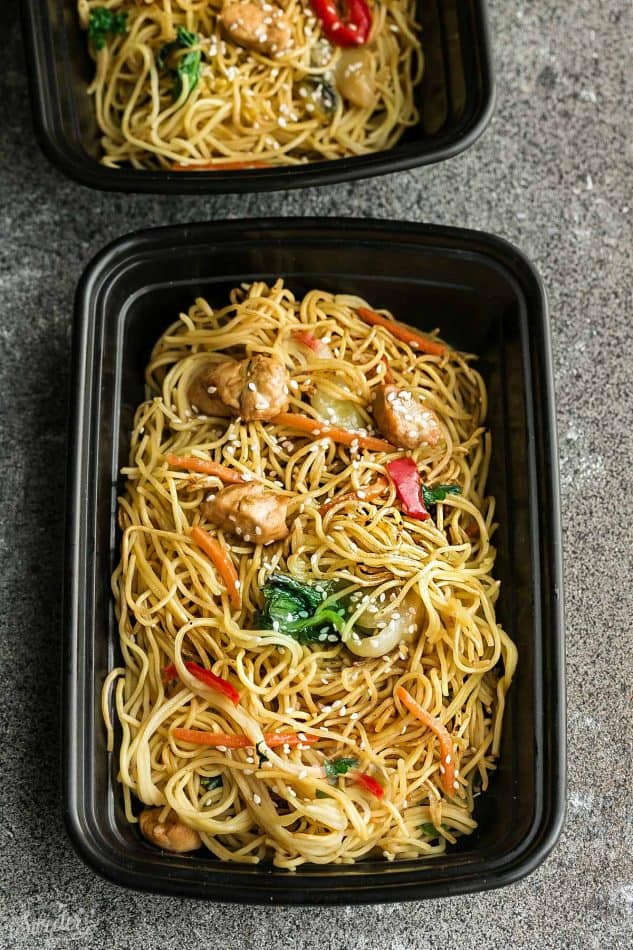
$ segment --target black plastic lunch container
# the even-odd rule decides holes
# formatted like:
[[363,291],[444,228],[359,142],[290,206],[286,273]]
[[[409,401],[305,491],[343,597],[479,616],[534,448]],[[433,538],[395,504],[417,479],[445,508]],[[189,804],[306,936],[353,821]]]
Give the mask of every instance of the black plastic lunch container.
[[112,169],[99,164],[100,144],[93,103],[86,91],[94,71],[78,21],[75,0],[22,0],[23,20],[36,131],[45,154],[68,175],[86,185],[111,191],[190,194],[262,192],[334,183],[378,175],[444,160],[468,148],[480,135],[489,121],[493,106],[493,76],[484,0],[421,0],[420,17],[424,38],[425,74],[418,91],[421,123],[407,132],[395,147],[369,155],[300,165],[237,171],[177,172],[136,170],[131,168]]
[[[246,903],[356,903],[406,900],[492,888],[516,880],[536,867],[555,844],[563,822],[565,777],[563,640],[559,503],[551,359],[546,300],[538,274],[516,247],[480,232],[396,222],[328,219],[279,219],[176,226],[134,233],[110,245],[88,266],[77,291],[74,336],[74,374],[68,497],[64,656],[65,712],[65,814],[70,835],[81,856],[97,871],[119,884],[156,891]],[[376,308],[389,307],[399,319],[425,330],[438,326],[451,345],[476,353],[489,390],[489,423],[493,442],[489,489],[497,498],[496,573],[502,583],[497,616],[519,647],[518,670],[508,698],[500,760],[487,792],[476,800],[477,831],[439,859],[402,861],[368,860],[356,865],[302,866],[294,874],[267,866],[242,866],[222,862],[207,854],[169,855],[148,845],[124,817],[115,755],[107,755],[99,694],[106,672],[120,661],[109,578],[117,556],[116,497],[121,488],[120,467],[126,463],[134,409],[144,397],[143,373],[152,346],[166,326],[200,294],[218,307],[226,302],[228,290],[240,282],[282,276],[298,295],[311,287],[362,295]]]

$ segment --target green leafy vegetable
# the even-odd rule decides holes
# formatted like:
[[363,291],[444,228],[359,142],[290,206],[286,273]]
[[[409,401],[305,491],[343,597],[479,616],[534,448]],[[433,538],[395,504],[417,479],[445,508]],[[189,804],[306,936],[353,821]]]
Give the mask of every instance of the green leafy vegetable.
[[174,99],[178,99],[186,86],[187,96],[195,87],[199,81],[201,73],[201,50],[187,52],[183,55],[175,56],[178,52],[189,49],[197,44],[198,40],[196,35],[182,27],[178,27],[176,39],[164,45],[159,49],[156,60],[159,69],[167,69],[174,81],[173,94]]
[[341,775],[345,775],[350,769],[358,766],[358,760],[351,757],[340,757],[330,760],[325,759],[324,766],[326,777],[331,781],[335,781]]
[[436,504],[441,501],[444,501],[447,495],[456,495],[461,494],[461,489],[459,485],[451,484],[441,484],[432,487],[426,486],[422,486],[422,494],[425,507],[428,508]]
[[214,776],[205,776],[200,778],[200,784],[204,789],[208,791],[221,787],[223,783],[222,777],[219,775]]
[[312,106],[311,112],[322,119],[330,119],[335,113],[339,99],[338,94],[331,84],[321,79],[307,77],[299,82],[297,86],[297,93],[304,102]]
[[265,750],[265,744],[262,739],[256,746],[256,750],[258,757],[258,761],[259,767],[262,767],[264,761],[269,761],[269,758]]
[[265,599],[265,607],[260,616],[261,626],[291,636],[301,644],[339,640],[344,624],[344,609],[323,605],[323,601],[331,594],[332,585],[325,582],[305,583],[285,575],[275,574],[268,579],[262,591]]
[[93,45],[96,50],[102,50],[106,45],[108,36],[125,33],[126,27],[127,13],[115,13],[105,7],[98,7],[90,11],[88,30],[88,36]]
[[[424,822],[420,827],[420,831],[425,835],[431,838],[438,838],[440,835],[438,828],[430,822]],[[448,825],[447,827],[443,822],[440,827],[445,830],[448,830]]]

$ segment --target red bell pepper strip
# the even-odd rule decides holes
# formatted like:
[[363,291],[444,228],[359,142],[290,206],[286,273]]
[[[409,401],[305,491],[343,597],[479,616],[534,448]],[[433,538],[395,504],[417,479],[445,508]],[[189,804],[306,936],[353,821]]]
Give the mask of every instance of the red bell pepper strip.
[[384,789],[377,780],[366,773],[360,772],[354,772],[354,778],[357,783],[361,785],[374,796],[381,799],[384,795]]
[[372,25],[372,17],[366,0],[311,0],[312,7],[317,17],[321,20],[324,32],[328,40],[335,45],[342,47],[350,47],[363,45],[368,40]]
[[394,484],[405,514],[422,521],[427,520],[430,516],[422,500],[420,476],[415,461],[410,457],[403,457],[387,463],[387,470]]
[[[191,661],[187,661],[184,665],[189,672],[207,686],[225,695],[233,704],[237,706],[240,699],[240,695],[230,682],[218,676],[209,670]],[[177,678],[178,674],[175,665],[171,664],[163,670],[163,680],[168,681]]]
[[319,354],[322,350],[323,346],[322,342],[309,331],[294,331],[291,336],[298,342],[304,346],[311,349],[314,353]]

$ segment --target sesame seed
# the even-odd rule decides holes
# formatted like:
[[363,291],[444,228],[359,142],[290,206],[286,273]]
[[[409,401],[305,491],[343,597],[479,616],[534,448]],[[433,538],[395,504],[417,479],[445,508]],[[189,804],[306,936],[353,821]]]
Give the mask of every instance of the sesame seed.
[[254,794],[253,797],[253,801],[255,805],[260,805],[261,803],[261,798],[258,794]]

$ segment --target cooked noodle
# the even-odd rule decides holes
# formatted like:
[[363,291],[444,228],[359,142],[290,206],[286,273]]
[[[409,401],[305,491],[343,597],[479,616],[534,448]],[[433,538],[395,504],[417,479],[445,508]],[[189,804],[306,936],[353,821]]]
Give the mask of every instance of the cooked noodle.
[[[372,91],[369,105],[354,104],[336,91],[338,67],[344,52],[324,38],[321,22],[313,13],[308,0],[278,0],[291,29],[291,44],[285,52],[267,55],[229,41],[219,28],[218,17],[226,3],[221,0],[77,0],[81,24],[88,29],[91,12],[104,8],[125,16],[125,32],[108,34],[102,49],[90,46],[97,70],[89,91],[94,97],[98,125],[102,134],[103,164],[114,167],[126,162],[139,169],[170,168],[175,162],[193,166],[229,163],[296,164],[307,161],[365,154],[393,146],[406,128],[419,120],[413,91],[422,76],[423,58],[414,0],[389,0],[370,4],[373,22],[368,43],[362,49],[368,51],[365,66]],[[173,41],[179,27],[194,34],[194,46],[174,56],[200,52],[200,76],[175,88],[173,74],[160,57],[160,50]],[[322,113],[323,90],[327,91],[328,112]]]
[[[376,854],[389,860],[436,855],[474,827],[474,796],[486,788],[499,751],[504,701],[516,664],[516,648],[494,617],[499,585],[492,575],[494,499],[484,494],[492,445],[484,426],[487,390],[470,357],[448,348],[441,357],[418,352],[381,327],[370,327],[355,312],[366,304],[360,298],[312,290],[297,300],[280,279],[272,287],[260,282],[231,291],[231,304],[217,311],[201,298],[157,341],[146,373],[148,397],[136,411],[125,492],[120,499],[121,559],[113,578],[123,664],[109,675],[104,692],[112,694],[121,735],[118,753],[127,819],[137,821],[135,800],[176,814],[217,858],[246,863],[268,860],[289,870],[305,862],[348,863]],[[396,384],[420,395],[439,417],[443,437],[437,446],[411,450],[424,484],[455,482],[462,493],[448,495],[425,522],[403,515],[391,484],[381,500],[363,500],[362,489],[384,475],[386,460],[403,456],[348,446],[276,423],[204,417],[188,399],[189,386],[204,365],[255,354],[274,355],[290,370],[290,411],[316,417],[309,400],[316,390],[353,399],[372,427],[367,408],[371,392],[381,385],[387,364]],[[289,537],[266,546],[205,526],[199,506],[223,486],[218,477],[174,468],[165,457],[171,454],[217,462],[262,483],[288,500]],[[317,583],[333,581],[331,604],[347,604],[342,640],[327,639],[304,645],[282,632],[257,627],[264,583],[276,572]],[[379,637],[358,637],[358,619],[401,607],[408,596],[421,603],[421,623],[384,653]],[[241,610],[233,609],[220,573],[191,537],[191,528],[201,523],[227,548],[240,578]],[[437,735],[409,714],[394,693],[402,685],[452,736],[456,788],[445,791]],[[248,736],[253,746],[242,749],[200,747],[173,737],[174,727]],[[385,794],[377,798],[348,774],[326,779],[323,764],[342,756],[358,759],[358,769],[381,784]],[[239,705],[201,683],[183,665],[192,659],[239,687]],[[313,333],[329,347],[317,358],[295,337],[298,327]],[[263,733],[298,733],[299,745],[267,748]],[[175,663],[178,677],[166,684],[164,670]],[[338,497],[339,503],[320,513],[323,504]],[[369,643],[370,656],[358,656],[359,648]]]

